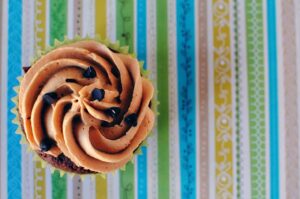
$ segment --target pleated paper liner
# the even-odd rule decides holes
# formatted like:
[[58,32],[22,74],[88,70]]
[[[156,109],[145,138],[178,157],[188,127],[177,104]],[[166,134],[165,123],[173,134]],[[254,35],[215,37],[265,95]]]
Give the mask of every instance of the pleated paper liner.
[[[98,175],[106,179],[106,173],[86,174],[79,174],[65,171],[57,168],[48,163],[39,157],[36,152],[33,151],[29,145],[21,126],[18,110],[17,111],[18,105],[18,96],[20,88],[19,86],[23,78],[23,75],[17,78],[19,85],[14,87],[13,89],[17,95],[11,99],[15,105],[11,110],[11,111],[16,117],[11,121],[18,126],[16,132],[16,134],[22,135],[21,136],[20,144],[25,145],[28,153],[32,153],[35,161],[41,162],[42,168],[50,167],[51,173],[59,172],[61,177],[65,175],[70,175],[68,176],[73,177],[76,175],[80,176],[83,181],[86,176],[90,176],[93,180]],[[32,61],[31,65],[37,61],[40,57],[55,49],[64,45],[73,43],[79,41],[91,40],[99,42],[105,45],[112,50],[120,53],[129,55],[134,58],[136,58],[136,54],[131,54],[128,52],[129,48],[128,46],[120,46],[118,41],[114,43],[107,39],[102,39],[97,36],[93,38],[88,37],[82,38],[76,35],[74,39],[69,39],[65,37],[64,41],[55,40],[54,45],[48,47],[43,51],[38,51],[36,55]],[[131,158],[131,160],[122,167],[110,173],[114,174],[119,170],[125,171],[127,164],[131,162],[134,163],[134,156],[142,154],[141,146],[147,146],[146,139],[153,134],[150,132],[147,137],[138,147],[134,152]],[[155,80],[150,79],[150,71],[143,68],[144,61],[139,61],[141,75],[152,82]],[[151,108],[156,115],[158,115],[157,108],[159,103],[157,100],[157,92],[155,89],[154,95],[151,101]],[[158,123],[155,120],[154,129]]]

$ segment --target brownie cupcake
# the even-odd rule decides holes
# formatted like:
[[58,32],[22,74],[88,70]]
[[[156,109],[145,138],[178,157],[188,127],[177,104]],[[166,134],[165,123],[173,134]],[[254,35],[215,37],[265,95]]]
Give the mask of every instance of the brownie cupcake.
[[39,57],[27,70],[20,83],[20,88],[18,95],[17,111],[22,131],[30,148],[38,154],[42,159],[58,169],[65,171],[79,174],[112,172],[121,168],[132,159],[134,153],[146,138],[154,125],[155,115],[150,107],[154,89],[152,83],[142,75],[139,63],[133,56],[113,50],[102,43],[92,40],[81,40],[62,45]]

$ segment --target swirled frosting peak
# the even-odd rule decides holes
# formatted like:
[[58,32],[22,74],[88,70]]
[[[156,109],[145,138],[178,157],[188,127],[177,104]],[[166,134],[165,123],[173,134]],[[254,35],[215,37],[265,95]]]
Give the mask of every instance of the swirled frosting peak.
[[40,151],[56,157],[62,153],[78,166],[97,172],[108,172],[120,168],[132,158],[134,150],[138,147],[152,129],[154,121],[154,112],[148,107],[153,96],[153,87],[150,81],[141,76],[138,60],[129,56],[115,52],[104,45],[95,41],[80,41],[71,44],[65,45],[55,49],[38,59],[25,74],[20,86],[19,101],[19,110],[25,135],[32,149]]

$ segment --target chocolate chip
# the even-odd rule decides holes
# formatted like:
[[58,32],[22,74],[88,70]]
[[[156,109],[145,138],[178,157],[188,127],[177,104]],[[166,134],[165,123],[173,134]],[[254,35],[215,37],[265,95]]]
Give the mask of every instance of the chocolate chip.
[[84,71],[83,76],[83,77],[88,78],[92,78],[96,77],[96,73],[95,69],[91,66],[90,66]]
[[27,74],[28,70],[32,67],[30,66],[24,66],[22,67],[25,74],[26,72]]
[[131,114],[125,117],[125,120],[124,118],[125,123],[126,123],[130,126],[137,126],[137,121],[138,115],[136,113],[132,113],[134,114]]
[[120,78],[120,73],[116,66],[113,66],[111,69],[112,74],[117,78]]
[[116,96],[118,97],[115,97],[115,99],[117,103],[121,103],[121,101],[120,96]]
[[67,79],[64,81],[71,83],[76,83],[78,82],[74,79]]
[[50,92],[43,95],[43,102],[49,105],[53,104],[57,99],[58,96],[57,95],[55,92]]
[[97,88],[93,89],[92,94],[92,100],[96,100],[100,101],[105,97],[105,93],[104,89],[100,89]]
[[42,152],[45,152],[50,150],[54,144],[54,141],[50,138],[44,138],[40,143],[40,148]]
[[105,114],[110,116],[114,118],[115,118],[120,114],[121,110],[119,107],[112,107],[110,108],[105,110]]
[[113,123],[110,123],[106,121],[102,121],[101,124],[102,127],[112,127],[116,124],[112,122]]

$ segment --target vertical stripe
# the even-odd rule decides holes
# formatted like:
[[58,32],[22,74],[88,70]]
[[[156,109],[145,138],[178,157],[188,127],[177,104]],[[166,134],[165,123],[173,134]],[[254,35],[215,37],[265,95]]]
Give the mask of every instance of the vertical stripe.
[[1,126],[0,141],[1,147],[0,154],[1,152],[0,159],[0,178],[4,180],[0,180],[0,198],[7,198],[7,178],[6,180],[7,174],[7,138],[7,56],[8,54],[6,49],[7,49],[8,44],[7,40],[8,28],[8,22],[7,18],[8,14],[8,4],[7,0],[2,0],[1,3],[0,11],[1,17],[1,38],[0,43],[2,51],[1,58],[0,56],[1,70],[1,74],[0,72],[1,80],[0,86],[1,88],[1,104],[0,102],[1,110],[0,108],[1,116]]
[[[34,19],[35,15],[34,10],[34,6],[35,2],[33,1],[29,1],[23,0],[23,9],[22,14],[23,19],[22,44],[22,66],[29,66],[30,64],[30,58],[32,58],[34,54]],[[27,152],[29,146],[27,145],[23,145],[22,148],[22,196],[28,198],[32,198],[34,197],[33,178],[33,166],[32,168],[33,163],[32,154]]]
[[[295,16],[296,36],[296,60],[297,74],[300,74],[300,12],[298,12],[300,9],[300,2],[299,0],[295,0],[294,9]],[[297,78],[297,95],[299,101],[300,93],[300,78]],[[297,136],[298,134],[298,139],[299,139],[300,139],[300,131],[299,127],[298,127]],[[300,111],[300,106],[298,103],[298,113],[299,115]],[[300,124],[300,116],[298,115],[298,125]],[[298,145],[298,154],[300,154],[300,148],[299,144]],[[298,164],[300,165],[300,157],[298,160]],[[300,188],[300,182],[298,188],[299,190]],[[300,140],[297,141],[299,142],[300,142]]]
[[[146,0],[138,0],[137,3],[137,10],[136,8],[137,16],[136,26],[137,38],[136,40],[137,44],[137,56],[139,60],[143,60],[145,64],[144,63],[144,68],[147,68],[147,64],[146,66],[147,61],[146,57],[147,53],[147,39],[146,41],[147,35],[147,21],[146,17],[147,13],[146,14],[147,7]],[[137,198],[140,198],[147,199],[147,149],[146,147],[142,147],[142,154],[137,157],[138,166],[137,167]]]
[[106,25],[107,23],[106,31],[106,35],[110,40],[115,41],[116,39],[116,0],[110,0],[109,3],[106,4],[107,7],[106,8],[107,15],[106,16]]
[[173,199],[180,198],[181,196],[181,178],[180,174],[181,170],[180,163],[180,148],[179,137],[178,110],[178,94],[177,75],[178,77],[177,68],[177,34],[176,5],[176,1],[168,0],[168,10],[167,8],[168,16],[168,72],[169,80],[168,84],[169,94],[169,140],[169,184],[169,197]]
[[233,134],[232,129],[232,87],[231,82],[232,78],[231,63],[231,54],[230,47],[231,49],[230,18],[230,5],[228,0],[222,2],[214,0],[213,3],[213,33],[214,37],[213,40],[214,52],[213,56],[214,64],[214,91],[215,99],[214,101],[215,105],[214,109],[215,117],[215,141],[216,181],[216,185],[215,189],[216,193],[216,198],[221,198],[225,195],[230,198],[233,197],[233,147],[232,138]]
[[[67,34],[67,1],[65,0],[51,0],[50,3],[50,45],[54,45],[54,40],[57,39],[62,41]],[[57,199],[61,199],[66,198],[66,174],[62,177],[60,177],[59,172],[54,172],[52,175],[52,198]]]
[[251,175],[251,198],[266,198],[266,181],[265,177],[266,173],[265,166],[266,165],[265,158],[265,146],[266,148],[265,137],[266,130],[265,123],[265,97],[264,95],[265,91],[264,80],[265,82],[264,73],[265,72],[264,65],[264,47],[263,8],[262,1],[254,1],[246,0],[246,19],[247,51],[248,73],[248,90],[249,112],[250,153]]
[[[46,45],[46,0],[38,0],[36,1],[35,2],[35,25],[34,29],[35,35],[34,41],[35,39],[35,52],[36,52],[40,50],[44,50]],[[46,198],[46,197],[45,188],[46,190],[45,181],[46,181],[45,176],[45,171],[42,167],[40,162],[35,162],[34,165],[34,197],[37,198]]]
[[[106,38],[106,0],[98,0],[96,1],[95,2],[95,34],[101,37],[102,38]],[[98,175],[97,177],[96,175],[96,198],[98,199],[102,199],[107,198],[107,179],[103,179],[103,177]]]
[[101,176],[97,176],[96,179],[96,199],[106,199],[107,197],[107,183],[106,178],[105,178]]
[[7,147],[7,194],[7,198],[10,199],[21,198],[21,165],[21,147],[19,143],[20,136],[15,134],[17,127],[12,121],[15,115],[9,111],[15,106],[11,99],[16,95],[13,91],[13,87],[18,85],[17,77],[21,74],[21,70],[22,40],[22,0],[9,0],[8,3],[8,65],[7,76],[8,74],[7,83]]
[[107,175],[107,179],[108,189],[107,198],[112,199],[117,199],[121,198],[119,196],[120,191],[118,190],[120,189],[119,182],[120,182],[119,179],[120,179],[119,175],[119,171],[114,172],[116,173],[109,174]]
[[96,35],[102,36],[100,37],[102,38],[106,38],[106,0],[96,0],[95,3],[96,14],[95,15],[95,29]]
[[66,36],[67,30],[67,0],[51,0],[50,3],[50,45],[53,45],[55,39],[62,41],[63,41],[65,34]]
[[198,15],[199,29],[198,33],[199,41],[199,82],[198,86],[199,92],[199,115],[200,123],[199,121],[200,131],[200,185],[201,183],[200,190],[200,198],[202,199],[209,198],[209,154],[208,149],[209,151],[208,144],[209,143],[208,136],[208,65],[207,54],[208,56],[207,49],[207,0],[200,0],[198,5],[199,9]]
[[[116,8],[117,18],[117,39],[120,41],[121,45],[128,45],[129,47],[129,51],[132,52],[134,51],[133,46],[134,48],[134,30],[133,32],[134,26],[134,5],[133,0],[128,0],[124,1],[120,0],[117,0]],[[120,171],[120,198],[134,198],[134,166],[130,161],[126,166],[126,171]]]
[[298,152],[299,144],[299,138],[298,133],[299,129],[298,124],[298,105],[297,98],[298,100],[297,89],[297,68],[296,45],[296,36],[295,34],[296,30],[295,23],[294,0],[289,0],[287,1],[282,1],[281,3],[282,11],[281,9],[282,25],[282,36],[283,56],[284,76],[284,80],[283,84],[285,85],[284,91],[285,101],[285,150],[286,184],[286,198],[300,198],[299,185],[299,150]]
[[177,66],[178,74],[178,103],[180,138],[180,150],[181,182],[181,198],[196,198],[196,167],[195,152],[196,148],[195,137],[195,128],[196,130],[195,119],[196,115],[195,110],[195,98],[196,100],[195,91],[195,49],[194,42],[195,44],[194,31],[194,17],[193,0],[184,1],[182,0],[177,0],[177,56],[178,68]]
[[240,77],[241,74],[240,69],[241,71],[240,61],[240,53],[239,36],[240,38],[238,27],[239,29],[239,25],[238,21],[240,20],[238,15],[238,11],[239,1],[235,0],[233,8],[234,8],[234,14],[233,18],[234,22],[234,61],[235,67],[234,65],[235,70],[234,73],[235,87],[234,85],[235,91],[235,116],[234,114],[235,120],[235,132],[236,140],[235,138],[236,146],[236,172],[235,170],[236,176],[236,182],[235,180],[236,186],[235,185],[236,190],[236,198],[241,198],[241,166],[240,168],[241,162],[241,112],[240,85],[241,81]]
[[[156,64],[157,66],[156,47],[156,34],[157,36],[156,27],[156,1],[147,1],[147,39],[147,67],[151,72],[149,77],[153,80],[153,84],[156,90],[157,86],[156,79],[157,69]],[[148,194],[147,198],[151,199],[154,198],[154,199],[158,198],[158,171],[157,173],[158,165],[158,151],[157,141],[158,137],[157,132],[157,126],[155,126],[152,134],[147,140],[148,145],[147,150],[147,174],[148,178],[147,187]]]
[[72,199],[81,199],[83,198],[82,193],[82,184],[81,177],[77,175],[76,174],[73,178],[73,191],[72,195],[73,195]]
[[279,151],[278,142],[279,144],[278,137],[278,101],[277,88],[278,90],[277,81],[277,51],[276,38],[277,40],[276,33],[276,6],[274,0],[267,0],[267,16],[268,38],[268,53],[269,69],[269,105],[270,113],[269,111],[270,119],[270,124],[269,122],[270,128],[270,197],[273,199],[279,198]]
[[169,105],[168,98],[169,100],[168,87],[168,33],[167,24],[168,20],[167,11],[167,0],[156,1],[157,15],[157,65],[157,87],[158,93],[157,98],[160,103],[158,110],[159,114],[158,119],[157,139],[158,143],[158,198],[169,198]]
[[250,197],[250,163],[249,146],[248,115],[247,76],[246,50],[245,19],[245,2],[235,0],[234,5],[234,16],[235,34],[234,38],[235,50],[235,92],[235,99],[236,103],[235,105],[236,111],[235,115],[236,121],[236,131],[235,129],[236,136],[235,140],[236,146],[235,145],[236,153],[236,174],[235,178],[236,198],[239,199]]
[[75,35],[79,35],[78,36],[82,35],[82,0],[74,0],[74,31]]

